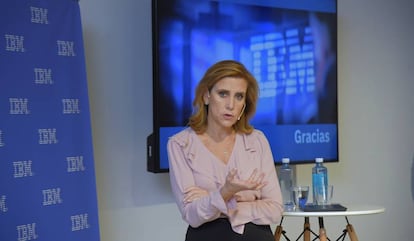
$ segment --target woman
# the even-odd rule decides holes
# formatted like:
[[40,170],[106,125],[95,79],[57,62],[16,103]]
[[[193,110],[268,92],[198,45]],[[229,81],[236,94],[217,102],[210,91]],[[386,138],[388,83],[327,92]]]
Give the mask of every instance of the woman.
[[273,241],[273,236],[269,225],[280,221],[283,210],[281,194],[272,155],[269,144],[263,133],[255,129],[249,124],[249,120],[254,114],[258,97],[258,85],[256,80],[246,69],[243,65],[235,61],[226,60],[217,63],[209,68],[197,86],[195,98],[193,104],[195,111],[189,121],[189,127],[173,136],[169,139],[168,146],[171,185],[179,209],[183,218],[189,225],[186,235],[186,241],[202,241],[206,240],[229,241],[238,240],[251,241]]

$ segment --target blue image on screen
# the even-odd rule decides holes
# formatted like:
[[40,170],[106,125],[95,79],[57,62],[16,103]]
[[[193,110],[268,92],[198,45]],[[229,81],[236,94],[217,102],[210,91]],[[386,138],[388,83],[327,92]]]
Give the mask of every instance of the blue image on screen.
[[[285,139],[292,140],[291,146],[282,148],[295,152],[304,150],[305,146],[316,151],[302,151],[308,154],[299,156],[298,160],[311,160],[324,154],[327,159],[337,160],[337,106],[336,45],[336,1],[318,1],[321,5],[309,5],[308,1],[292,1],[303,4],[295,5],[290,1],[256,1],[253,6],[249,1],[177,1],[158,0],[166,3],[158,8],[158,27],[157,38],[158,78],[160,89],[159,106],[168,111],[159,111],[158,119],[160,130],[160,159],[167,166],[165,144],[170,135],[186,126],[188,119],[192,112],[192,103],[196,86],[206,70],[217,61],[234,58],[244,64],[256,78],[259,84],[260,94],[255,115],[251,122],[257,129],[263,130],[268,137],[272,148],[282,147],[279,142],[290,143]],[[324,128],[331,133],[331,141],[327,143],[313,143],[312,145],[294,144],[294,131],[298,128],[312,128],[309,133],[318,132]],[[318,51],[327,43],[316,34],[321,25],[314,25],[315,20],[329,21],[328,35],[327,39],[331,40],[331,56],[318,57]],[[281,149],[273,151],[292,158],[294,153],[285,153]],[[274,138],[278,134],[281,138]],[[277,153],[275,158],[281,157]]]

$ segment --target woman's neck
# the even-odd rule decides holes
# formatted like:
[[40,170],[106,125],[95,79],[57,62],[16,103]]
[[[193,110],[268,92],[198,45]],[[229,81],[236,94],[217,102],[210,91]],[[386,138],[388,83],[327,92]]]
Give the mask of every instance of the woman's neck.
[[227,128],[229,129],[223,128],[219,129],[215,128],[207,128],[205,134],[213,140],[217,142],[220,142],[230,137],[230,138],[234,137],[235,131],[233,128]]

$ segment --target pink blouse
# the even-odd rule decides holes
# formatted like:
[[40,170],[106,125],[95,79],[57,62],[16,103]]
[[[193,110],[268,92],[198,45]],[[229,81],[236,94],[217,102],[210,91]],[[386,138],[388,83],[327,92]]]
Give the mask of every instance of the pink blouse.
[[[172,189],[176,202],[184,220],[193,227],[197,227],[205,223],[216,219],[222,216],[227,216],[235,232],[242,234],[246,223],[251,222],[260,225],[276,223],[280,221],[283,211],[282,198],[272,155],[268,141],[261,131],[255,130],[250,134],[237,134],[234,147],[229,162],[225,164],[209,151],[191,128],[187,128],[170,138],[167,144],[170,168],[170,177]],[[234,197],[226,203],[220,193],[220,189],[224,184],[227,173],[234,168],[237,168],[240,179],[247,180],[255,168],[266,174],[264,181],[269,183],[258,191],[243,191],[236,194],[241,197],[241,201],[237,201]],[[209,195],[188,203],[183,203],[184,190],[193,185],[208,191]]]

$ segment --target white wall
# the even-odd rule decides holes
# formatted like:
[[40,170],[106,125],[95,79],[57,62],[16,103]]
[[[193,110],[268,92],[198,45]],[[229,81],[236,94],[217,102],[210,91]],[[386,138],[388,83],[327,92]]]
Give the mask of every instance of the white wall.
[[[339,4],[339,135],[340,162],[328,165],[331,183],[335,185],[335,200],[345,203],[366,203],[382,205],[387,208],[385,214],[361,216],[351,218],[360,240],[412,240],[412,219],[414,215],[413,187],[414,137],[414,57],[413,3],[409,0],[341,0]],[[167,174],[154,174],[146,172],[146,138],[152,131],[152,76],[150,0],[80,0],[84,32],[93,132],[101,234],[101,241],[164,240],[179,241],[184,239],[186,226],[181,219],[172,198]],[[330,218],[325,221],[329,234],[340,233],[345,221],[338,218]],[[297,167],[298,183],[310,183],[311,164]],[[296,235],[304,220],[292,218],[285,221],[287,232]]]

